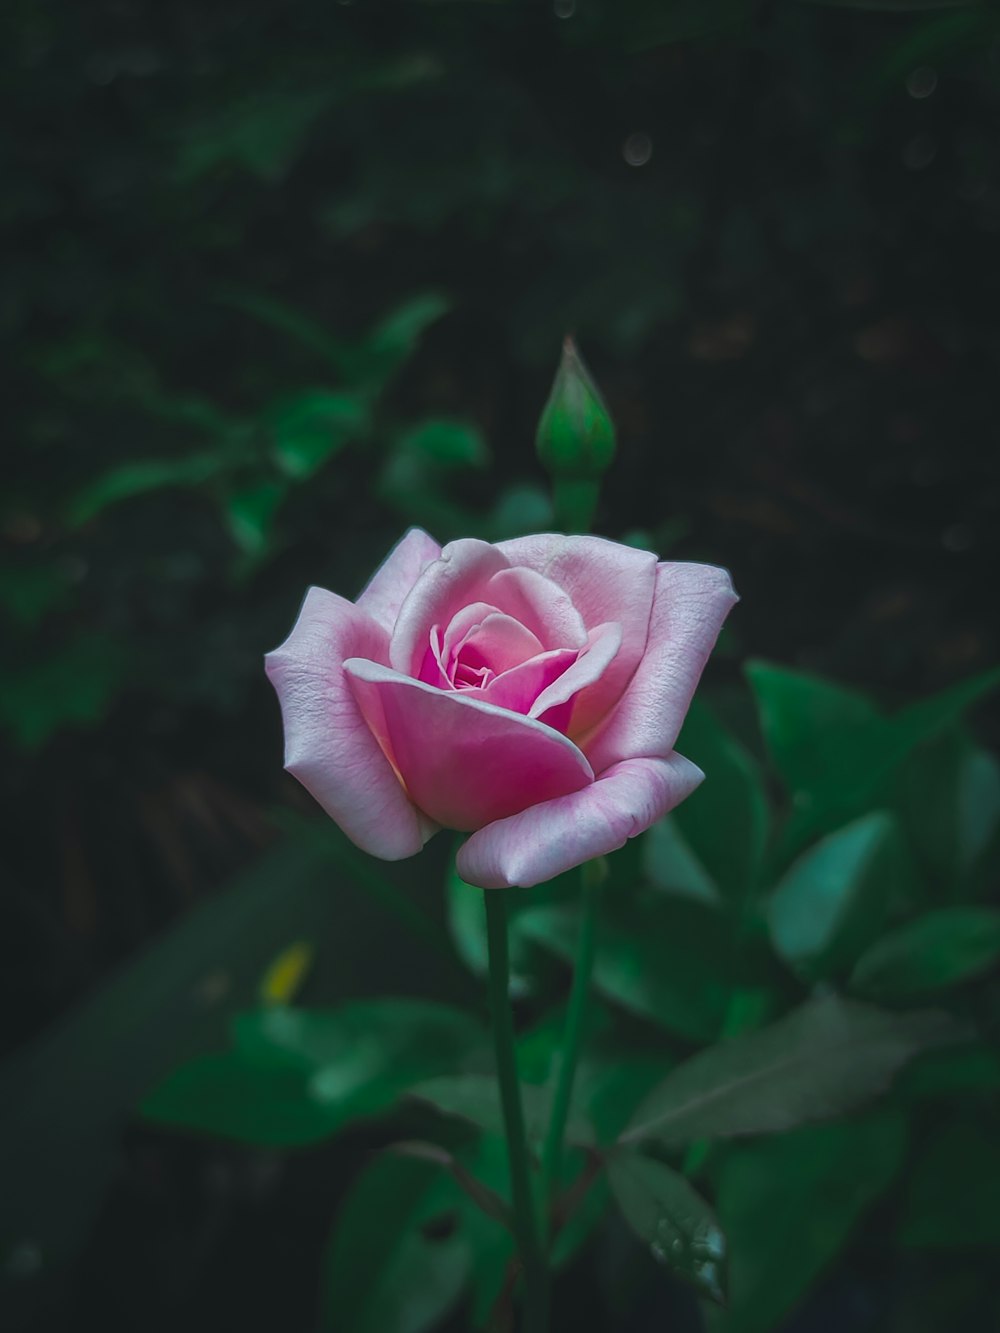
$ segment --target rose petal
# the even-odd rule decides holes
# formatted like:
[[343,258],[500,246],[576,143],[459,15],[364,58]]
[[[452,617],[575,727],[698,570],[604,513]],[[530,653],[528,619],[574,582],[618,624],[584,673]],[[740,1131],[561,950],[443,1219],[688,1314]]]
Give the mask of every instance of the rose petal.
[[396,620],[390,640],[389,659],[394,669],[407,676],[416,676],[422,669],[432,627],[448,625],[456,613],[472,603],[484,600],[481,595],[484,586],[493,575],[508,566],[508,561],[498,547],[473,539],[462,539],[448,544],[442,551],[439,559],[426,566],[407,596]]
[[530,710],[530,716],[545,720],[544,716],[548,710],[571,701],[580,690],[595,683],[604,674],[621,647],[621,628],[618,624],[610,623],[598,627],[590,632],[586,649],[578,655],[575,662],[537,697]]
[[424,531],[416,527],[410,529],[391,551],[356,600],[355,604],[391,633],[401,605],[426,566],[441,556],[440,545]]
[[491,615],[500,614],[499,609],[491,603],[476,601],[462,608],[451,618],[443,632],[440,656],[442,667],[447,674],[447,669],[455,655],[458,646],[473,629]]
[[580,648],[585,644],[587,631],[582,618],[567,592],[535,570],[528,568],[503,569],[491,578],[486,588],[486,594],[491,601],[535,633],[544,648]]
[[726,569],[695,563],[664,563],[658,567],[656,591],[646,653],[625,694],[605,721],[589,736],[580,736],[580,743],[598,773],[621,760],[635,756],[666,756],[671,752],[701,674],[727,614],[738,600]]
[[402,675],[375,662],[354,658],[344,663],[352,689],[373,731],[380,737],[415,804],[441,825],[467,831],[588,785],[594,776],[584,756],[568,738],[536,721],[480,701],[475,691],[447,692]]
[[[538,655],[503,673],[484,687],[479,696],[485,702],[534,717],[533,706],[537,698],[572,667],[578,655],[574,648],[553,650]],[[546,719],[541,719],[549,726],[554,725]]]
[[622,628],[622,642],[617,655],[597,681],[580,691],[573,709],[573,726],[583,731],[590,729],[611,709],[623,692],[645,651],[656,580],[657,561],[655,555],[597,537],[542,534],[499,543],[499,548],[514,566],[524,565],[535,569],[567,592],[588,630],[608,622],[617,622]]
[[516,620],[501,613],[494,613],[469,632],[456,648],[456,659],[473,669],[486,666],[499,675],[538,655],[542,650],[542,645],[533,633]]
[[473,834],[460,849],[457,860],[458,874],[469,883],[485,888],[536,885],[595,857],[617,850],[627,839],[641,833],[687,797],[704,778],[700,769],[676,752],[663,759],[630,759],[613,767],[589,786],[493,823]]
[[387,656],[387,632],[361,609],[333,593],[315,587],[309,590],[289,638],[265,658],[267,673],[279,696],[285,731],[285,765],[359,848],[390,861],[415,854],[434,829],[407,798],[405,791],[363,717],[342,669],[345,657],[361,654],[374,658]]

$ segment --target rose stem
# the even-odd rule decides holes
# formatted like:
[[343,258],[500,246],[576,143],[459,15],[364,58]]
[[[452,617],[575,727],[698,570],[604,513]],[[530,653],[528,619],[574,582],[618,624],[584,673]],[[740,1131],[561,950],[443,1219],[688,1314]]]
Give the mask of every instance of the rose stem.
[[515,1051],[513,1020],[509,995],[509,953],[506,890],[485,890],[489,959],[489,987],[497,1070],[507,1143],[516,1238],[524,1273],[525,1297],[523,1333],[546,1333],[548,1322],[548,1273],[541,1249],[530,1173],[529,1158]]
[[596,925],[600,886],[605,873],[605,863],[600,858],[584,863],[581,868],[582,896],[581,925],[561,1052],[558,1057],[557,1079],[542,1156],[542,1196],[544,1212],[543,1226],[547,1234],[552,1191],[560,1185],[564,1134],[570,1107],[575,1074],[582,1042],[590,980],[595,955]]

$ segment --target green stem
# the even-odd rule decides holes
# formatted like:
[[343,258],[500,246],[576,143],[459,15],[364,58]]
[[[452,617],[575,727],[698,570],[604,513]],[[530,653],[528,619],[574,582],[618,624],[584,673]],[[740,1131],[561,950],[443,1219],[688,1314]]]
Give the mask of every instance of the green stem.
[[560,1185],[564,1136],[571,1103],[574,1080],[584,1032],[587,1001],[596,945],[596,927],[600,885],[604,875],[604,864],[600,859],[585,863],[581,868],[582,891],[581,906],[581,925],[562,1048],[559,1058],[557,1079],[542,1156],[542,1195],[545,1217],[543,1224],[546,1232],[553,1191]]
[[506,890],[485,890],[489,959],[489,986],[497,1070],[506,1135],[516,1239],[523,1269],[525,1294],[523,1333],[546,1333],[548,1325],[548,1272],[540,1245],[515,1050],[513,1020],[509,996],[509,955]]
[[588,479],[569,479],[556,477],[552,484],[554,509],[557,529],[570,534],[584,534],[589,532],[600,494],[600,482]]

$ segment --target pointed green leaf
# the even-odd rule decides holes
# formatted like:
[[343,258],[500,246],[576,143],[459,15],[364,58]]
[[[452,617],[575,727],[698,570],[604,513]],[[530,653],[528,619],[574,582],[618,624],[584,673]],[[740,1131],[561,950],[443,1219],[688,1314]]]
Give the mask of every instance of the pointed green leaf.
[[269,545],[275,516],[287,492],[287,482],[279,478],[258,478],[228,489],[225,500],[225,511],[230,532],[234,540],[248,556],[257,557],[265,553]]
[[484,1043],[485,1032],[471,1017],[445,1006],[416,1000],[355,1001],[327,1011],[270,1006],[235,1017],[233,1049],[221,1055],[206,1056],[175,1069],[146,1097],[142,1112],[150,1119],[246,1142],[293,1146],[323,1139],[355,1119],[387,1111],[413,1079],[460,1066],[471,1050]]
[[879,768],[885,723],[872,702],[857,692],[809,674],[755,660],[747,665],[747,675],[756,697],[761,728],[774,764],[800,810],[830,803],[847,809],[858,795],[872,790],[874,772]]
[[907,832],[923,863],[936,878],[940,897],[954,901],[977,889],[984,879],[984,854],[1000,833],[1000,766],[994,756],[972,745],[959,728],[952,726],[917,748],[900,773],[899,804]]
[[636,1152],[620,1151],[611,1155],[606,1166],[612,1193],[626,1221],[639,1238],[648,1246],[655,1260],[695,1286],[701,1294],[720,1304],[725,1302],[725,1237],[708,1205],[679,1173],[659,1161]]
[[302,1008],[274,1005],[238,1015],[233,1025],[236,1048],[249,1059],[261,1064],[295,1068],[309,1075],[323,1075],[323,1086],[331,1093],[336,1083],[349,1093],[369,1085],[374,1077],[389,1073],[398,1088],[434,1069],[454,1068],[487,1040],[485,1029],[473,1016],[444,1004],[413,998],[379,998],[349,1001],[334,1008]]
[[450,470],[458,468],[481,467],[489,462],[489,450],[480,430],[472,423],[447,419],[435,419],[422,422],[406,431],[399,439],[397,449],[417,456],[440,469]]
[[647,880],[668,894],[692,899],[713,906],[721,900],[718,888],[686,840],[674,815],[669,815],[653,825],[641,840],[643,870]]
[[[592,984],[606,998],[691,1040],[711,1040],[721,1028],[731,987],[729,942],[726,924],[720,913],[693,902],[656,896],[642,902],[614,900],[608,895],[599,933]],[[576,909],[557,907],[530,910],[518,917],[517,928],[529,938],[570,962],[575,958],[579,924]]]
[[829,976],[854,962],[864,947],[877,937],[887,917],[893,885],[893,846],[898,834],[893,816],[878,810],[825,837],[793,863],[766,904],[768,922],[775,949],[798,972],[813,979]]
[[715,1045],[679,1065],[640,1105],[619,1141],[627,1143],[653,1140],[670,1148],[693,1140],[775,1132],[842,1113],[885,1090],[895,1073],[919,1051],[956,1036],[956,1026],[947,1015],[935,1012],[897,1014],[833,997],[813,1001],[771,1026]]
[[973,705],[1000,685],[1000,668],[980,674],[887,718],[862,694],[808,674],[758,661],[748,664],[747,674],[756,698],[761,726],[771,757],[793,800],[792,818],[784,842],[794,851],[814,833],[828,830],[861,813],[882,798],[892,774],[913,749],[959,719]]
[[148,1121],[259,1146],[291,1148],[317,1143],[335,1133],[358,1114],[356,1106],[311,1095],[305,1078],[291,1070],[254,1065],[233,1051],[202,1056],[181,1065],[165,1077],[144,1100],[140,1109]]
[[287,475],[298,480],[306,479],[317,471],[343,447],[367,428],[369,421],[369,407],[359,396],[322,389],[314,389],[297,393],[274,403],[269,407],[265,418],[272,438],[274,455],[278,464]]
[[[706,781],[673,815],[689,846],[714,881],[730,900],[740,905],[756,887],[769,830],[769,810],[763,777],[754,758],[719,722],[706,706],[696,700],[690,709],[678,742],[678,749],[705,771]],[[725,837],[718,836],[721,827],[726,829]]]
[[[469,1074],[443,1076],[421,1081],[408,1089],[409,1095],[432,1105],[444,1114],[464,1119],[491,1133],[503,1135],[505,1129],[498,1081],[492,1074]],[[521,1094],[527,1134],[533,1139],[542,1140],[548,1125],[552,1093],[551,1088],[522,1083]],[[593,1143],[593,1129],[578,1116],[570,1118],[566,1132],[569,1141],[584,1144]]]
[[850,978],[851,988],[858,992],[879,999],[899,999],[924,994],[959,984],[994,967],[1000,959],[1000,909],[968,907],[947,909],[931,912],[902,926],[876,943],[859,960]]

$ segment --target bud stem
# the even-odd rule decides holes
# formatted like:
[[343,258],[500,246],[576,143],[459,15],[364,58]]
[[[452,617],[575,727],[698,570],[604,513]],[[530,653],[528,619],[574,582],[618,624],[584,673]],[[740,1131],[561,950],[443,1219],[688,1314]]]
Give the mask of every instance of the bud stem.
[[557,477],[552,482],[554,510],[557,530],[572,534],[585,534],[590,531],[599,496],[600,486],[599,480],[566,479]]

